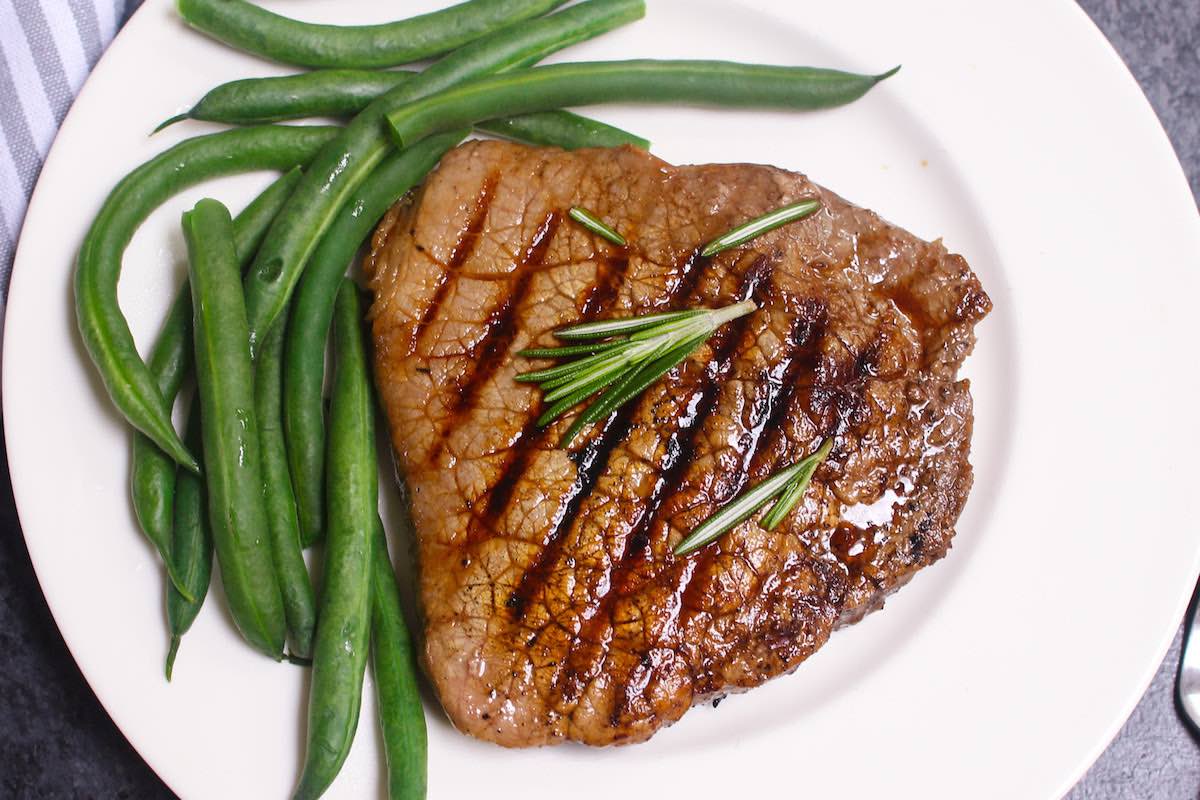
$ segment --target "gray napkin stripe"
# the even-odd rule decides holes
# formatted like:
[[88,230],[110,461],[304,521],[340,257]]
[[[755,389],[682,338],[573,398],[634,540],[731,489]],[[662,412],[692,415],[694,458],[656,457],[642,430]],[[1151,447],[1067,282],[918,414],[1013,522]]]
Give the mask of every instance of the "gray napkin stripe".
[[0,0],[0,309],[6,301],[15,248],[29,198],[53,137],[82,83],[110,40],[125,12],[125,0]]

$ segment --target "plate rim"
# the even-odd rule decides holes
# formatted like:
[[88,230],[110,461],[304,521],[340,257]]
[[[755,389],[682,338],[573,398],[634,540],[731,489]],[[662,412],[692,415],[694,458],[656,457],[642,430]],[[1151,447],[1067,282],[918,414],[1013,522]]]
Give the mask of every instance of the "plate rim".
[[[1155,658],[1143,670],[1143,675],[1136,687],[1131,686],[1119,717],[1115,718],[1098,741],[1088,761],[1079,766],[1063,789],[1068,790],[1081,778],[1112,741],[1142,697],[1165,657],[1179,624],[1192,596],[1192,591],[1188,592],[1176,600],[1176,613],[1168,628],[1165,624]],[[1141,114],[1149,113],[1155,121],[1160,137],[1159,150],[1165,145],[1174,165],[1176,182],[1188,196],[1193,197],[1178,154],[1174,149],[1160,118],[1156,114],[1140,85],[1113,45],[1082,8],[1070,0],[1060,0],[1059,6],[1073,9],[1075,14],[1082,17],[1093,40],[1097,38],[1107,56],[1119,67],[1124,79],[1132,83],[1143,107]],[[114,49],[128,45],[129,23],[144,16],[154,4],[148,1],[138,9],[103,54],[81,89],[77,99],[96,87],[97,82],[91,79],[103,69]],[[22,533],[39,586],[58,628],[56,606],[44,587],[39,559],[34,556],[34,549],[29,546],[21,497],[26,492],[20,492],[14,479],[13,484],[14,498]],[[132,741],[94,685],[92,678],[79,658],[71,641],[58,629],[62,638],[94,696],[113,723],[132,746]],[[6,357],[2,359],[3,373],[0,394],[4,407],[4,423],[6,442],[10,440],[9,434],[17,422],[9,412],[10,382],[20,380],[7,369],[12,360]],[[23,261],[23,236],[18,236],[9,295],[28,268],[19,268]],[[158,768],[134,748],[142,760],[165,784],[170,784]],[[30,210],[34,209],[39,194],[46,190],[39,179],[30,198]],[[17,348],[16,337],[6,336],[2,346],[6,356],[12,348]],[[1200,569],[1200,544],[1193,555],[1193,574]],[[57,137],[46,158],[47,164],[54,156],[60,141]],[[73,103],[63,123],[67,122],[75,112],[77,103]],[[8,453],[10,473],[15,473],[11,449]],[[27,214],[22,226],[22,235],[31,215]]]

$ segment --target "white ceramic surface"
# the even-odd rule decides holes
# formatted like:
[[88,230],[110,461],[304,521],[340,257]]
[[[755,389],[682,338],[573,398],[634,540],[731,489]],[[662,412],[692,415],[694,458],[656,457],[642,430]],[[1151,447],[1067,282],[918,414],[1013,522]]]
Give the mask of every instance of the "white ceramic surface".
[[[1164,653],[1194,583],[1200,549],[1192,498],[1198,480],[1193,300],[1200,290],[1200,228],[1196,208],[1168,141],[1133,79],[1083,13],[1067,0],[980,1],[651,0],[646,20],[556,58],[711,57],[880,71],[901,62],[903,71],[851,107],[810,115],[619,107],[593,113],[653,139],[656,153],[674,162],[754,161],[801,170],[848,198],[968,257],[996,304],[965,371],[974,385],[976,483],[950,557],[921,575],[877,614],[834,639],[793,675],[712,708],[699,708],[646,745],[600,752],[572,746],[525,752],[507,751],[457,735],[429,704],[431,797],[550,798],[783,796],[830,797],[1049,798],[1069,788],[1126,718]],[[217,589],[182,647],[173,685],[160,677],[165,645],[160,570],[137,529],[126,494],[128,434],[103,394],[75,331],[70,282],[74,253],[93,214],[119,176],[168,145],[210,127],[188,122],[148,139],[152,127],[225,79],[286,71],[222,47],[184,28],[167,0],[148,0],[99,64],[63,125],[32,201],[17,255],[4,340],[4,418],[14,488],[28,548],[56,621],[92,688],[123,732],[161,777],[184,798],[284,798],[299,769],[306,687],[304,671],[260,658],[235,637]],[[178,214],[201,196],[214,194],[237,208],[269,179],[265,174],[224,180],[185,192],[149,219],[127,252],[120,297],[138,342],[149,343],[183,270]],[[382,790],[373,693],[369,686],[357,742],[330,798],[375,797]],[[374,21],[439,5],[435,0],[382,4],[358,0],[276,1],[269,7],[315,21]]]

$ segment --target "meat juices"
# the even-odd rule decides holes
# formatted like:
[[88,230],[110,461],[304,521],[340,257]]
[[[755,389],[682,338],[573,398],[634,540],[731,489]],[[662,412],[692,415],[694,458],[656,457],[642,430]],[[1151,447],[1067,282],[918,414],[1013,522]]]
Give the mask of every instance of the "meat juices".
[[[396,205],[379,225],[365,266],[372,290],[376,377],[418,536],[425,665],[447,713],[460,731],[507,746],[537,746],[573,740],[595,745],[643,741],[694,705],[791,671],[825,642],[833,628],[860,620],[919,570],[945,556],[971,485],[972,404],[968,382],[956,376],[992,303],[963,258],[897,228],[794,173],[754,164],[675,167],[634,148],[568,152],[496,142],[469,142],[449,154],[418,192]],[[725,326],[691,358],[605,422],[586,430],[565,451],[554,446],[574,413],[539,431],[540,391],[513,376],[548,363],[516,357],[519,349],[556,345],[552,330],[584,320],[670,309],[721,306],[753,298],[760,310]],[[694,554],[679,559],[670,552],[694,527],[754,482],[806,456],[832,435],[835,445],[797,509],[770,533],[750,520]],[[704,243],[753,217],[811,196],[822,200],[822,210],[709,260],[698,255]],[[630,244],[618,248],[565,217],[572,205],[587,208],[622,233]]]

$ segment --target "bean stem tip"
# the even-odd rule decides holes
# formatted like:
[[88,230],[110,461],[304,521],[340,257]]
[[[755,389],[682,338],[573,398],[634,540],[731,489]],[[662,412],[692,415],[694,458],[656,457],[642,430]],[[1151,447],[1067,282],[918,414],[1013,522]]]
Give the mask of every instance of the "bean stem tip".
[[161,123],[151,132],[151,136],[176,123],[190,118],[190,112],[187,112],[173,116],[167,119]]
[[168,682],[172,681],[174,663],[178,652],[181,641],[180,635],[172,635],[170,639],[170,644],[165,663],[165,677]]
[[896,66],[885,72],[875,76],[874,82],[878,83],[891,77],[900,71],[902,65],[896,65]]

